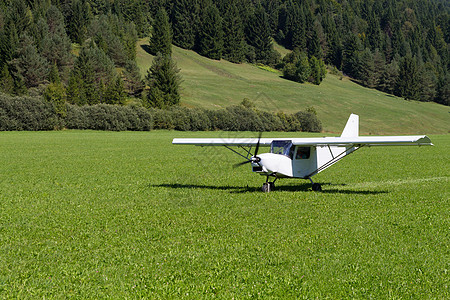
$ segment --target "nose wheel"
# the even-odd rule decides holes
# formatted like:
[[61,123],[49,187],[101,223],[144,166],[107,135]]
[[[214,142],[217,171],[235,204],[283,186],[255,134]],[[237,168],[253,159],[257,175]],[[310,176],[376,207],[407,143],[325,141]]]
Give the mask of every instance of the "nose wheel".
[[263,193],[264,192],[267,193],[271,191],[275,188],[275,184],[274,184],[277,179],[277,177],[274,178],[276,179],[272,182],[269,182],[269,176],[267,176],[266,182],[263,184],[261,189]]

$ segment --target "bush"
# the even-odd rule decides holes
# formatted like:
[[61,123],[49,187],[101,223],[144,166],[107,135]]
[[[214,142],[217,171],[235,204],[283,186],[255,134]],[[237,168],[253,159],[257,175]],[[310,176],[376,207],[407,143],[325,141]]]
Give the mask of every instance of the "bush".
[[55,111],[52,104],[44,101],[40,98],[24,97],[14,97],[3,94],[0,94],[0,130],[4,131],[19,130],[27,130],[31,131],[46,130],[53,130],[62,127],[62,123]]
[[322,125],[320,121],[315,113],[309,109],[309,110],[306,111],[302,111],[298,112],[294,115],[301,125],[301,131],[306,132],[321,132],[322,130]]
[[67,104],[67,108],[66,127],[69,129],[86,129],[99,130],[122,131],[126,130],[141,131],[147,131],[153,129],[153,123],[152,114],[144,108],[136,106],[121,106],[102,104],[81,107],[73,105]]

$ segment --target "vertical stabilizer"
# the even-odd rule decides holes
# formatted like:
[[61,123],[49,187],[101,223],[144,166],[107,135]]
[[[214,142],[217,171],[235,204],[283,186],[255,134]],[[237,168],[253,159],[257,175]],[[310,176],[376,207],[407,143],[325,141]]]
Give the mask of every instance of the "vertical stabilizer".
[[341,137],[355,137],[359,136],[359,116],[355,114],[351,114],[341,135]]

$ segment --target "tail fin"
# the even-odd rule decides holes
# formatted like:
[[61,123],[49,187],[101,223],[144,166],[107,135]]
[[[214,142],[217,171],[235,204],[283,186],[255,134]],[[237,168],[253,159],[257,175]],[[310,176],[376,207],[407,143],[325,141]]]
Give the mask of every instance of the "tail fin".
[[355,137],[359,136],[359,116],[355,114],[351,114],[341,135],[341,137]]

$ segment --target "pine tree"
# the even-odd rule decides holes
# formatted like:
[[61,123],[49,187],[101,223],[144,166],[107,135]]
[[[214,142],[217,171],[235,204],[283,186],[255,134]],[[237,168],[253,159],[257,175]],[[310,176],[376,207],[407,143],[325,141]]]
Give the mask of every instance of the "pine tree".
[[45,100],[53,104],[56,113],[61,117],[65,117],[67,113],[67,109],[65,104],[66,100],[66,93],[63,85],[61,82],[56,64],[54,64],[51,70],[49,75],[50,83],[44,91],[43,96]]
[[415,100],[419,99],[419,72],[416,59],[410,56],[406,56],[401,60],[399,68],[399,74],[396,87],[395,94],[402,97],[406,99]]
[[245,44],[244,37],[243,24],[239,14],[239,12],[234,2],[231,2],[224,16],[223,23],[223,32],[224,42],[223,57],[228,60],[235,63],[239,63],[243,61],[245,57]]
[[46,31],[42,41],[42,54],[49,62],[54,63],[62,70],[65,67],[72,65],[73,61],[73,56],[71,53],[72,47],[71,42],[69,38],[66,33],[64,26],[64,18],[62,14],[58,9],[58,8],[52,5],[49,8],[46,13],[46,23],[47,31]]
[[396,86],[399,74],[399,66],[396,59],[393,59],[390,64],[387,64],[384,69],[382,76],[381,76],[379,85],[382,91],[392,94],[394,93]]
[[118,76],[116,76],[116,78],[112,80],[111,84],[105,87],[104,100],[103,102],[109,104],[117,104],[124,105],[126,100],[126,96],[122,79]]
[[304,23],[305,18],[304,17],[303,12],[299,5],[295,4],[290,0],[287,4],[286,26],[285,30],[286,32],[284,44],[287,48],[292,49],[297,48],[303,51],[306,49],[306,27]]
[[164,8],[162,6],[156,14],[155,18],[151,32],[150,45],[150,52],[155,55],[158,53],[165,55],[171,55],[172,51],[171,47],[172,43],[172,34],[168,16]]
[[4,93],[11,94],[14,92],[14,81],[10,73],[9,72],[7,64],[4,64],[2,70],[1,68],[0,77],[0,91]]
[[200,54],[209,58],[219,60],[222,58],[223,46],[223,38],[222,19],[217,8],[214,4],[209,4],[204,10],[202,14],[201,21],[201,25],[199,29],[199,37],[198,48]]
[[180,95],[179,90],[181,82],[181,76],[178,74],[180,70],[177,67],[175,63],[170,56],[158,54],[154,59],[151,66],[147,72],[146,79],[149,86],[149,93],[146,100],[144,98],[144,106],[149,107],[157,107],[161,108],[176,105],[180,102]]
[[343,72],[352,77],[357,78],[358,74],[359,55],[360,43],[358,39],[355,35],[350,33],[347,37],[344,44],[343,59]]
[[72,42],[76,43],[81,44],[83,43],[86,37],[87,33],[87,27],[90,21],[91,17],[91,12],[88,4],[86,0],[73,0],[70,7],[70,11],[67,15],[66,23],[67,27],[67,32]]
[[317,57],[312,56],[309,61],[310,69],[310,76],[309,81],[314,84],[319,85],[325,77],[326,73],[326,68],[324,62],[320,59],[315,58]]
[[196,27],[198,23],[199,7],[197,0],[175,0],[171,16],[173,32],[173,43],[178,46],[185,49],[193,49],[195,45],[196,33],[197,30]]
[[20,43],[19,47],[17,51],[17,58],[12,61],[13,66],[17,76],[21,76],[23,78],[24,82],[27,87],[35,87],[42,83],[46,80],[48,74],[49,68],[49,64],[47,60],[39,54],[36,48],[33,38],[26,34],[22,34]]
[[272,44],[271,30],[267,15],[263,7],[262,6],[258,6],[250,17],[247,23],[246,33],[247,41],[255,50],[255,58],[257,62],[261,62],[265,63],[269,61],[271,57],[273,49]]
[[366,48],[361,54],[358,66],[358,70],[357,74],[363,85],[373,88],[376,84],[376,80],[374,76],[375,68],[373,55],[369,48]]

